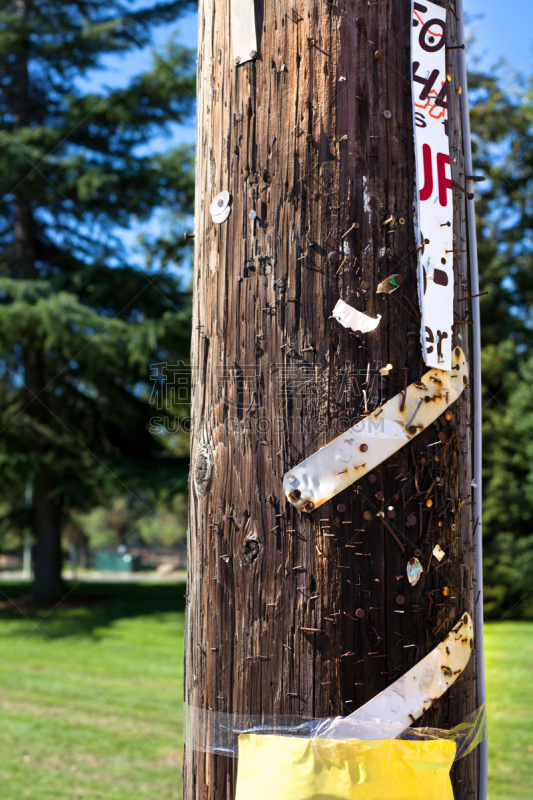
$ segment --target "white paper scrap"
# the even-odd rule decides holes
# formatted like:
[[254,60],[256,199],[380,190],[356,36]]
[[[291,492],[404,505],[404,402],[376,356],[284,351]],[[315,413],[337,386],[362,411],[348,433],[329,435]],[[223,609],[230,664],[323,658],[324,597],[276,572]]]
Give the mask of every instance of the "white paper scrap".
[[342,325],[346,328],[350,328],[355,331],[359,331],[362,333],[367,333],[377,329],[382,315],[378,315],[377,319],[373,319],[365,314],[357,310],[342,300],[339,300],[334,308],[332,316]]

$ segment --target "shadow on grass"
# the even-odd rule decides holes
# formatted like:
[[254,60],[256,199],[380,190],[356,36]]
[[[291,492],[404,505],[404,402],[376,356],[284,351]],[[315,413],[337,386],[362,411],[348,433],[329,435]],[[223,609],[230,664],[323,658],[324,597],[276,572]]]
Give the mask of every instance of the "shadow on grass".
[[0,622],[10,622],[4,628],[2,636],[45,636],[51,639],[63,638],[70,636],[100,638],[99,630],[106,628],[121,619],[151,615],[157,617],[171,613],[184,612],[186,583],[161,584],[153,585],[104,583],[94,584],[76,584],[65,582],[67,598],[53,609],[40,608],[31,603],[29,583],[0,584]]

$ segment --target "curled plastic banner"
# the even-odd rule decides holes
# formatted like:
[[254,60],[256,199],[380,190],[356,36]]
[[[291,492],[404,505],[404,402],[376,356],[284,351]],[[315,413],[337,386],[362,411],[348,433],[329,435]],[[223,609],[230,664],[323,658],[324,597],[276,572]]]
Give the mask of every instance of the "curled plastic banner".
[[[184,704],[185,744],[192,749],[237,758],[240,734],[253,734],[300,737],[306,739],[327,738],[329,730],[341,721],[346,722],[347,717],[336,717],[313,719],[297,716],[273,715],[249,715],[231,714],[203,709]],[[395,739],[407,741],[425,741],[450,740],[456,744],[455,761],[471,752],[487,736],[486,708],[484,704],[450,730],[425,727],[405,727],[401,724],[375,719],[356,723],[358,740]],[[345,736],[342,740],[348,740],[350,736]]]

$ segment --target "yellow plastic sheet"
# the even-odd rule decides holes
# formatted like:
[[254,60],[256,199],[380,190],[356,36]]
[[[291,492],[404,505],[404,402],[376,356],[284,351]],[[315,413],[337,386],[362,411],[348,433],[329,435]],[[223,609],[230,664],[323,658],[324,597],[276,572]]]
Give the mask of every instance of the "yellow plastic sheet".
[[244,734],[239,737],[239,758],[236,800],[454,800],[449,774],[455,756],[456,744],[451,741],[358,740],[308,739],[296,737]]

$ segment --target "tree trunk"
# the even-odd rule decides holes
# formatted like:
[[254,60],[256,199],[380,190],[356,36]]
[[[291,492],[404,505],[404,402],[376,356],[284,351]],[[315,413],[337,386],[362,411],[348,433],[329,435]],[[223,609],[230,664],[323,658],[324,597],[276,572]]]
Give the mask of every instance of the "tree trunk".
[[[444,417],[376,470],[312,514],[300,514],[284,499],[282,476],[365,414],[365,394],[369,410],[419,379],[424,369],[420,349],[414,223],[415,165],[410,86],[410,3],[255,2],[259,52],[255,60],[236,67],[230,47],[230,0],[201,0],[199,14],[198,105],[195,234],[195,298],[192,357],[196,376],[193,405],[185,698],[191,706],[231,713],[325,716],[348,714],[372,698],[436,646],[465,610],[473,613],[475,597],[469,418],[471,405],[470,387]],[[236,760],[185,748],[184,797],[232,800],[235,790]],[[475,660],[471,659],[462,679],[424,717],[422,725],[444,727],[457,724],[476,707]],[[447,50],[447,69],[452,78],[448,109],[453,179],[465,185],[456,50]],[[468,294],[464,196],[454,190],[455,298]],[[377,331],[358,337],[329,318],[339,297],[373,317],[383,315]],[[476,756],[470,756],[456,763],[452,772],[460,798],[477,797]],[[212,220],[208,206],[222,189],[232,193],[231,214],[221,225]],[[391,506],[397,515],[390,522],[405,545],[405,555],[374,514]],[[417,552],[426,572],[414,588],[407,583],[405,562]],[[375,295],[377,284],[391,273],[401,273],[406,281],[395,293]],[[445,548],[450,561],[427,568],[436,542]],[[468,325],[456,325],[453,340],[468,354]],[[455,17],[448,12],[447,44],[457,44]],[[378,371],[389,362],[394,367],[386,379]],[[464,315],[465,305],[456,304],[455,319]],[[444,433],[445,447],[430,447]],[[357,608],[365,610],[364,620],[354,619]],[[333,251],[342,255],[338,262],[327,258]],[[407,518],[414,514],[417,524],[406,527]]]
[[[64,593],[61,578],[62,559],[60,538],[61,524],[61,512],[60,501],[52,494],[55,487],[54,474],[38,465],[33,487],[34,534],[36,539],[34,559],[34,576],[33,597],[36,602],[55,603]],[[35,245],[36,241],[36,226],[31,201],[31,193],[23,181],[14,191],[16,210],[14,225],[17,259],[16,277],[25,280],[35,280],[40,278],[36,265]],[[30,341],[23,347],[24,379],[27,398],[25,409],[42,427],[49,423],[50,417],[44,393],[48,383],[45,373],[44,356],[40,342],[28,335]],[[31,123],[28,62],[25,54],[17,63],[18,106],[13,125],[14,131],[18,131]],[[46,455],[46,444],[38,434],[28,445],[36,455],[39,464]],[[17,0],[17,11],[23,23],[27,22],[31,7],[31,0]]]
[[42,470],[36,477],[33,490],[34,528],[36,539],[36,545],[34,553],[34,573],[33,596],[34,602],[48,604],[57,602],[64,594],[64,589],[61,578],[62,558],[60,535],[61,527],[61,505],[51,494],[53,487],[53,478]]

